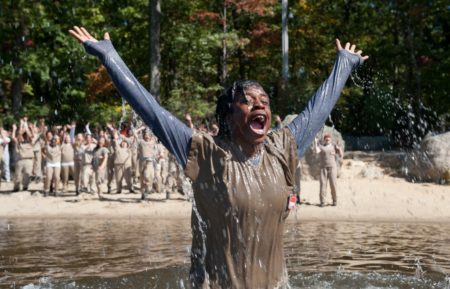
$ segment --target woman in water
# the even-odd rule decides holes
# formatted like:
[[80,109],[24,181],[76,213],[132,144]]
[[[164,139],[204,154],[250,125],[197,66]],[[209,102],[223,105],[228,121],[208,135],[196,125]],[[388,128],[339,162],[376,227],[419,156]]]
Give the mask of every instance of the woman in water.
[[157,102],[136,79],[115,50],[106,32],[102,41],[97,41],[86,29],[75,26],[69,33],[83,44],[87,52],[100,58],[118,90],[185,170],[185,175],[191,179],[194,192],[194,203],[191,220],[193,234],[191,260],[190,280],[192,288],[288,288],[288,279],[283,250],[283,231],[285,221],[289,213],[288,200],[293,191],[295,171],[298,161],[310,144],[333,108],[352,70],[368,58],[361,56],[361,51],[355,52],[355,46],[347,43],[344,49],[336,39],[337,59],[330,76],[312,97],[305,110],[286,127],[269,134],[271,115],[269,96],[256,81],[237,81],[220,96],[217,103],[216,115],[219,125],[219,135],[215,137],[188,127],[162,107]]

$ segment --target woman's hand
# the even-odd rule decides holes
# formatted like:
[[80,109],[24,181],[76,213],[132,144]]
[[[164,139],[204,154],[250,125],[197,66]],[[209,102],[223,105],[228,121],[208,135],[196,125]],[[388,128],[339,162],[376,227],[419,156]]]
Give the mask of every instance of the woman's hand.
[[[74,26],[73,29],[69,30],[69,33],[81,43],[85,43],[87,41],[91,41],[95,43],[99,41],[95,38],[83,27]],[[110,40],[110,37],[108,32],[105,32],[104,37],[105,40]]]
[[344,48],[343,48],[339,39],[336,39],[336,48],[338,51],[345,50],[350,53],[359,55],[362,59],[364,61],[368,59],[370,57],[368,56],[362,56],[362,50],[359,50],[355,52],[356,46],[355,44],[352,44],[348,42],[346,43]]
[[114,49],[110,40],[109,32],[104,32],[104,40],[99,41],[95,38],[83,27],[74,26],[73,29],[70,29],[69,32],[73,37],[83,44],[87,52],[93,55],[100,57],[106,55],[110,50]]

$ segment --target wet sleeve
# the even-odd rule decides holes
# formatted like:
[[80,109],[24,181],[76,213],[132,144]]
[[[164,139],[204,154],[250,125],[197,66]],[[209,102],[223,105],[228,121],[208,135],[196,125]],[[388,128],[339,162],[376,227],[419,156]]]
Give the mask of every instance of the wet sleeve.
[[192,136],[192,130],[157,103],[153,96],[141,85],[131,72],[118,54],[109,40],[103,40],[98,42],[86,41],[84,45],[87,52],[99,57],[101,61],[106,68],[113,82],[120,94],[132,107],[143,120],[151,129],[161,142],[176,158],[183,168],[186,166],[188,153]]
[[363,63],[363,59],[357,54],[351,53],[343,49],[338,52],[336,62],[330,75],[310,99],[304,111],[300,114],[287,126],[291,131],[296,141],[298,149],[298,156],[301,158],[326,120],[338,99],[349,76],[352,70]]
[[184,170],[186,176],[193,182],[197,181],[199,178],[206,181],[211,181],[214,176],[220,175],[226,161],[229,157],[226,152],[217,145],[213,137],[206,133],[196,131],[193,135],[188,157],[188,160]]

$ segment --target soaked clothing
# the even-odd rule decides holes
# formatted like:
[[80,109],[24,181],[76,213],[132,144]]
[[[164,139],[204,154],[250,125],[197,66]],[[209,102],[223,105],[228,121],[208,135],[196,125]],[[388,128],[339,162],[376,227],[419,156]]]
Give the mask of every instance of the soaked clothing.
[[[329,115],[341,92],[353,68],[362,63],[362,57],[342,49],[338,54],[336,62],[330,75],[309,101],[304,111],[285,128],[268,136],[258,163],[247,160],[232,141],[216,138],[200,133],[196,133],[158,104],[133,75],[117,53],[109,40],[96,42],[87,41],[83,44],[88,52],[99,57],[119,92],[152,130],[161,142],[177,159],[193,182],[194,193],[198,214],[194,210],[192,217],[193,243],[192,248],[191,279],[193,288],[267,288],[284,287],[287,283],[287,276],[283,257],[282,240],[284,221],[287,216],[287,198],[293,186],[293,171],[297,164],[298,157],[302,156]],[[198,216],[204,221],[202,224]]]
[[[244,154],[232,141],[213,137],[203,133],[194,135],[185,172],[187,176],[193,180],[194,197],[197,210],[192,212],[192,227],[193,233],[191,279],[194,288],[276,288],[287,284],[287,276],[283,251],[283,241],[284,221],[288,215],[288,198],[293,189],[296,166],[298,161],[296,144],[288,128],[269,135],[263,147],[259,162],[255,164],[245,158]],[[202,248],[205,241],[206,249]]]

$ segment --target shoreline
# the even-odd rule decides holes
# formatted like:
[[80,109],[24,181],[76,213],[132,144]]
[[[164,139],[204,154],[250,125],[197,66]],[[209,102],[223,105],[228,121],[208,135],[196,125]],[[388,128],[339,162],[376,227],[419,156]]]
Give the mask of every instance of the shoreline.
[[[399,222],[450,223],[450,187],[446,185],[440,185],[428,183],[411,183],[399,178],[384,176],[378,179],[356,178],[348,175],[338,179],[338,205],[334,207],[328,205],[322,208],[318,206],[319,181],[302,181],[301,205],[288,217],[288,221],[307,222],[311,221],[332,222]],[[146,201],[140,202],[140,193],[103,194],[104,200],[99,200],[96,194],[89,194],[83,193],[76,197],[69,187],[69,193],[56,197],[43,197],[39,190],[41,185],[31,184],[30,191],[13,193],[8,191],[12,188],[12,183],[3,183],[0,192],[0,218],[90,218],[95,217],[116,219],[117,218],[139,218],[173,220],[185,219],[190,221],[192,203],[186,200],[184,196],[177,193],[172,196],[170,200],[165,200],[165,194],[151,194]],[[328,204],[332,202],[328,192]]]

